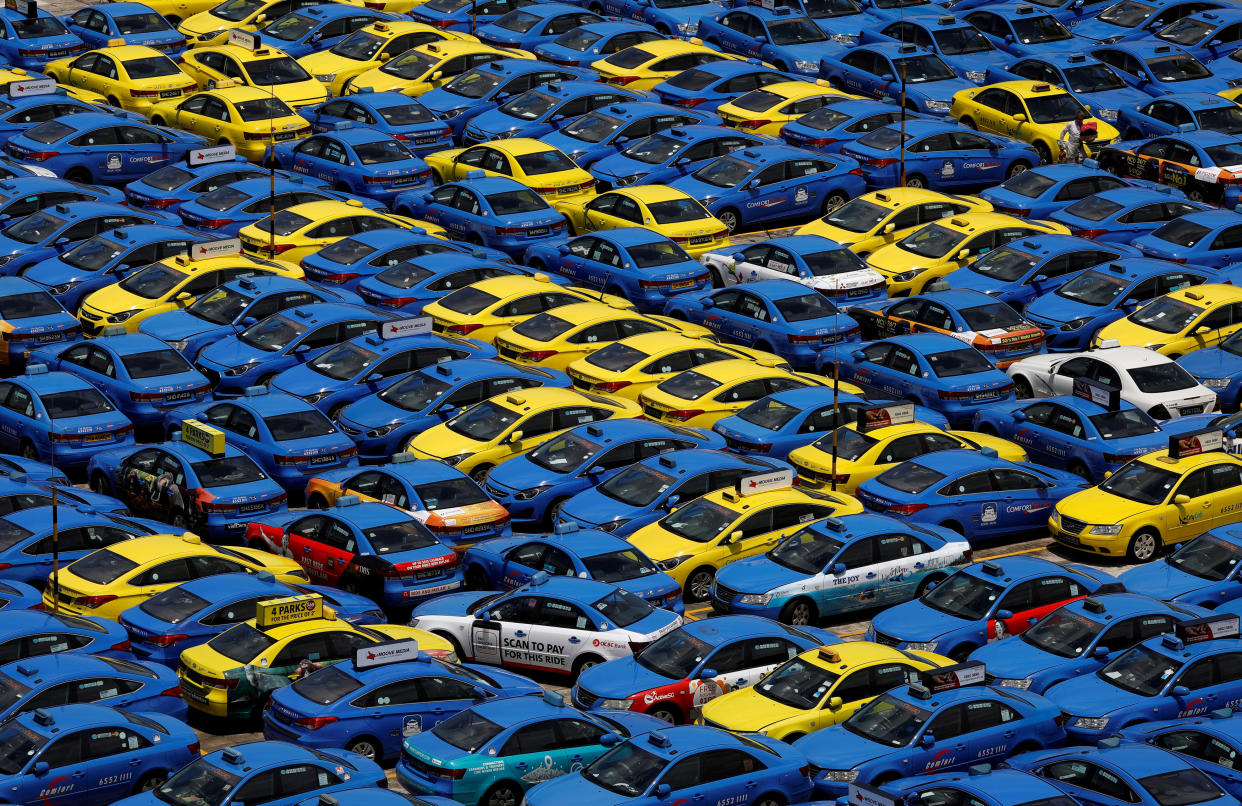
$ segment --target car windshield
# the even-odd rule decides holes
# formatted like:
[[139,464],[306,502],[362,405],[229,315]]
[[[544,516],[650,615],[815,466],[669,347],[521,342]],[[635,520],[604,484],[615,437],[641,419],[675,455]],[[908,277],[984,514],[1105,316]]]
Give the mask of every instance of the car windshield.
[[1057,94],[1026,97],[1026,103],[1033,122],[1040,124],[1062,123],[1074,120],[1077,115],[1091,116],[1089,112],[1070,94]]
[[271,86],[308,81],[312,78],[301,66],[297,61],[287,56],[245,62],[246,69],[250,76],[252,85],[261,86]]
[[178,65],[166,56],[161,55],[124,61],[123,66],[131,79],[149,79],[175,75],[179,76],[183,75]]
[[210,14],[230,22],[240,22],[261,9],[264,4],[263,0],[227,0],[227,1],[211,9]]
[[523,120],[535,120],[552,110],[562,100],[558,97],[536,90],[529,90],[499,106],[499,111],[507,115]]
[[405,126],[428,122],[435,119],[435,115],[420,103],[412,102],[398,105],[383,107],[375,110],[391,126]]
[[34,533],[4,519],[0,519],[0,548],[10,548],[30,536]]
[[1164,501],[1168,494],[1180,477],[1175,473],[1154,467],[1143,462],[1134,461],[1127,464],[1099,485],[1101,490],[1128,500],[1150,505],[1155,505]]
[[819,574],[827,567],[828,561],[835,557],[842,547],[842,541],[810,528],[803,528],[783,540],[765,554],[767,558],[780,565],[802,574],[811,575]]
[[140,180],[142,184],[162,190],[172,190],[197,178],[195,174],[174,165],[167,165],[147,175]]
[[697,170],[692,176],[696,179],[716,187],[729,188],[735,187],[755,170],[756,165],[733,156],[724,156]]
[[171,625],[175,625],[208,607],[211,603],[178,585],[160,592],[138,605],[140,610],[158,620]]
[[852,0],[802,0],[802,4],[809,16],[816,19],[853,15],[862,13],[860,7]]
[[29,687],[5,675],[0,675],[0,708],[7,709],[17,702],[30,691]]
[[165,18],[157,13],[135,13],[113,16],[113,20],[119,33],[124,36],[174,30]]
[[1123,438],[1151,434],[1160,431],[1159,427],[1151,417],[1139,409],[1127,409],[1095,415],[1091,415],[1089,419],[1104,439]]
[[687,145],[685,141],[661,134],[653,134],[628,146],[621,151],[626,157],[642,163],[656,165],[665,163],[674,157],[681,149]]
[[454,478],[449,477],[433,482],[413,486],[415,495],[425,509],[432,510],[471,506],[490,500],[473,480],[464,477]]
[[[251,195],[234,187],[226,185],[197,197],[196,204],[215,211],[220,211],[234,207],[252,199]],[[174,187],[185,182],[177,182]]]
[[667,761],[641,748],[637,742],[630,741],[616,745],[583,769],[582,776],[598,786],[622,796],[637,797],[645,793],[665,768]]
[[595,489],[603,495],[632,507],[645,507],[649,505],[672,486],[676,479],[671,476],[645,465],[635,465],[614,476]]
[[416,158],[403,144],[393,139],[354,144],[354,150],[363,165],[373,165],[412,160]]
[[583,558],[582,561],[592,579],[612,584],[661,573],[652,561],[636,549],[622,549],[617,551],[605,553]]
[[765,397],[748,405],[737,414],[739,419],[763,429],[773,431],[779,430],[801,411],[799,408],[784,403],[772,397]]
[[893,210],[863,199],[854,199],[834,211],[824,219],[827,224],[850,232],[861,233],[869,232],[881,223]]
[[804,44],[825,41],[827,37],[819,26],[806,17],[799,17],[770,22],[767,27],[771,44],[778,46]]
[[296,322],[282,315],[274,315],[249,327],[239,335],[239,340],[245,344],[267,352],[274,352],[284,349],[307,329],[308,325],[301,322]]
[[58,217],[46,211],[38,211],[27,216],[5,229],[2,234],[7,238],[28,244],[35,244],[45,241],[58,232],[67,223],[66,219]]
[[754,686],[755,690],[762,696],[791,708],[808,711],[818,705],[838,679],[839,675],[808,660],[797,656],[776,669]]
[[640,269],[655,268],[679,263],[688,262],[693,260],[685,250],[671,240],[666,239],[658,241],[630,245],[626,248],[635,267]]
[[1167,682],[1177,674],[1183,664],[1147,646],[1139,645],[1131,649],[1096,672],[1096,676],[1102,680],[1132,693],[1150,697],[1160,693]]
[[294,13],[284,16],[262,29],[261,33],[265,36],[285,42],[295,42],[313,31],[320,24],[320,20]]
[[550,440],[529,453],[527,457],[529,461],[547,470],[561,474],[570,473],[582,466],[585,462],[600,451],[601,446],[578,434],[570,432]]
[[966,239],[968,234],[948,229],[938,224],[931,224],[921,228],[907,236],[898,242],[898,246],[905,250],[922,257],[939,259],[947,255]]
[[241,781],[240,776],[220,768],[200,757],[183,767],[164,784],[153,792],[160,801],[177,806],[221,806]]
[[60,140],[77,132],[77,130],[54,120],[42,123],[28,130],[23,134],[26,138],[42,144],[49,144]]
[[1194,388],[1199,384],[1190,374],[1179,365],[1171,362],[1132,368],[1127,371],[1141,393],[1160,393],[1177,391]]
[[787,322],[793,323],[825,318],[834,316],[840,313],[834,304],[819,293],[809,293],[802,295],[775,300],[775,304],[777,309]]
[[363,534],[377,555],[392,554],[416,550],[438,545],[438,541],[422,524],[414,520],[406,520],[363,530]]
[[576,170],[577,167],[570,158],[558,150],[554,149],[535,153],[518,155],[514,158],[522,172],[529,177],[552,173]]
[[696,400],[713,391],[721,385],[719,381],[692,370],[687,370],[659,384],[656,388],[670,395],[686,400]]
[[60,20],[49,15],[35,18],[28,18],[17,19],[9,18],[9,22],[17,33],[18,39],[23,40],[62,36],[69,33]]
[[328,418],[316,409],[310,409],[293,413],[266,415],[263,420],[274,440],[278,442],[305,439],[337,433],[336,428]]
[[364,61],[369,60],[377,53],[387,40],[364,30],[360,30],[352,33],[328,51],[335,55],[354,60]]
[[884,694],[863,706],[842,724],[845,730],[885,746],[904,747],[908,745],[931,716],[931,712],[889,694]]
[[68,265],[87,271],[95,271],[106,266],[113,260],[126,252],[126,248],[101,235],[80,243],[60,255],[59,260]]
[[270,647],[275,644],[276,640],[263,631],[247,623],[243,622],[234,625],[208,642],[208,646],[213,650],[238,663],[249,664]]
[[854,253],[846,249],[835,249],[801,255],[804,261],[813,276],[820,277],[831,276],[866,269],[868,265]]
[[933,38],[940,53],[951,56],[990,51],[995,49],[989,40],[973,26],[962,26],[964,27],[933,31]]
[[969,271],[1003,282],[1016,282],[1026,275],[1039,261],[1038,257],[1009,246],[1005,246],[992,251],[968,265]]
[[433,271],[421,267],[411,262],[398,264],[382,271],[375,275],[376,281],[399,288],[408,289],[435,275]]
[[1159,806],[1189,806],[1211,800],[1223,799],[1226,795],[1224,791],[1202,772],[1191,767],[1139,778],[1138,782]]
[[622,126],[625,121],[623,119],[598,112],[593,112],[579,118],[560,131],[565,135],[587,143],[597,143],[602,141]]
[[1197,111],[1195,115],[1200,129],[1218,131],[1228,134],[1236,134],[1242,132],[1242,109],[1235,104]]
[[363,684],[343,669],[341,665],[332,665],[318,670],[294,682],[292,686],[294,692],[310,701],[319,705],[329,705],[361,688]]
[[403,79],[418,79],[439,64],[441,60],[439,56],[434,55],[415,50],[409,50],[379,68],[380,72]]
[[100,549],[72,563],[67,569],[70,573],[95,584],[104,585],[113,583],[126,574],[138,568],[138,564],[109,549]]
[[1068,67],[1063,70],[1069,85],[1070,90],[1077,93],[1090,93],[1121,89],[1126,86],[1124,80],[1108,66],[1103,64],[1092,64],[1078,67]]
[[1072,35],[1056,18],[1050,15],[1012,19],[1011,24],[1016,38],[1023,44],[1035,44],[1047,42],[1062,41],[1070,39]]
[[904,71],[905,80],[908,84],[912,84],[951,80],[956,78],[956,74],[940,57],[933,54],[896,59],[895,61],[899,78]]
[[1131,321],[1162,333],[1171,334],[1180,332],[1189,326],[1206,309],[1172,297],[1162,297],[1134,312],[1127,318]]
[[95,415],[113,411],[113,405],[95,388],[84,389],[40,395],[39,399],[52,420],[65,419]]
[[421,411],[438,399],[451,389],[451,385],[433,377],[420,373],[415,373],[382,391],[377,397],[381,400],[403,410],[414,412]]
[[590,354],[585,358],[588,363],[611,372],[622,372],[634,366],[641,361],[650,358],[650,355],[620,342],[613,342]]
[[1066,214],[1094,222],[1098,222],[1120,211],[1125,209],[1125,205],[1097,195],[1088,197],[1076,202],[1065,209]]
[[715,647],[689,633],[686,628],[682,627],[658,639],[637,655],[636,660],[638,664],[665,677],[675,680],[686,679]]
[[617,588],[592,604],[593,608],[620,628],[625,628],[637,623],[649,616],[655,609],[650,603],[636,595],[622,589]]
[[1174,22],[1162,29],[1156,34],[1157,38],[1184,46],[1194,46],[1212,33],[1217,26],[1207,21],[1190,17],[1186,17]]
[[1212,232],[1211,228],[1200,225],[1184,219],[1176,219],[1157,228],[1151,235],[1156,238],[1182,247],[1193,247],[1201,240]]
[[187,308],[186,312],[196,317],[215,324],[222,325],[233,322],[252,302],[252,298],[244,294],[225,287],[220,287],[199,297],[196,301]]
[[441,299],[439,304],[449,310],[466,315],[475,315],[499,301],[499,297],[469,286],[452,292]]
[[648,209],[657,224],[663,225],[696,221],[713,218],[698,200],[686,198],[647,203]]
[[66,313],[65,309],[52,297],[46,292],[34,292],[13,294],[6,296],[0,296],[0,319],[12,321],[61,313]]
[[309,369],[317,373],[339,381],[349,380],[355,378],[370,366],[380,357],[378,353],[351,342],[345,342],[330,349],[308,364]]
[[1097,15],[1096,19],[1120,27],[1130,29],[1138,26],[1150,18],[1157,10],[1157,6],[1131,0],[1124,0],[1110,6]]
[[683,506],[666,516],[659,523],[664,529],[678,536],[696,543],[709,543],[723,533],[738,517],[738,513],[705,498],[698,498]]
[[484,196],[494,213],[499,216],[505,216],[546,210],[550,207],[536,192],[527,189],[505,191]]
[[1106,272],[1089,270],[1072,279],[1055,292],[1058,296],[1091,306],[1102,306],[1111,303],[1129,287],[1129,279]]
[[268,216],[252,225],[264,232],[274,232],[278,236],[287,236],[312,224],[312,220],[289,210],[277,211],[275,216]]
[[121,360],[126,370],[132,379],[141,379],[185,373],[194,372],[192,367],[181,354],[171,349],[163,349],[131,354],[121,356]]
[[1230,576],[1237,567],[1242,555],[1242,549],[1210,533],[1205,533],[1187,543],[1167,558],[1166,562],[1176,569],[1209,581],[1221,581]]
[[1234,166],[1242,164],[1242,144],[1232,143],[1210,146],[1204,148],[1210,164],[1220,166]]
[[292,116],[296,114],[291,108],[278,98],[262,98],[252,100],[242,101],[234,104],[243,121],[250,122]]
[[234,457],[223,457],[191,463],[191,467],[198,478],[200,487],[208,489],[227,486],[246,484],[264,480],[268,478],[248,456],[236,456]]
[[958,618],[973,621],[981,619],[987,615],[1004,590],[1001,586],[986,582],[970,573],[959,571],[929,590],[920,600],[924,604],[936,610]]
[[902,133],[899,127],[884,126],[869,132],[858,139],[857,144],[870,148],[883,151],[890,151],[895,149],[904,142],[910,141],[912,135]]
[[921,493],[933,485],[943,480],[946,476],[942,473],[921,465],[913,461],[906,461],[880,474],[875,480],[881,484],[903,492],[914,494]]
[[514,10],[503,15],[492,23],[498,28],[518,33],[525,33],[529,31],[544,18],[536,14],[520,10]]
[[189,277],[186,273],[157,263],[143,269],[123,280],[119,284],[120,288],[132,294],[147,299],[160,299],[170,292]]
[[584,27],[578,27],[559,36],[553,43],[559,47],[578,52],[584,52],[602,38],[602,34],[590,30]]
[[[845,426],[836,429],[836,454],[839,459],[847,461],[856,461],[868,452],[877,442],[876,438]],[[832,451],[833,433],[829,432],[815,441],[814,446],[825,450]]]
[[472,709],[466,709],[450,717],[432,729],[432,734],[440,740],[468,754],[473,754],[503,730],[502,726],[478,714]]
[[1186,54],[1174,54],[1165,56],[1156,57],[1145,61],[1148,68],[1157,81],[1171,83],[1207,78],[1212,76],[1211,72],[1193,56]]
[[0,730],[0,774],[13,775],[19,773],[50,739],[10,719]]
[[515,334],[537,341],[551,341],[577,326],[572,322],[550,313],[545,312],[533,316],[521,322],[513,328]]
[[431,0],[423,6],[428,9],[447,14],[463,8],[471,3],[471,0]]
[[1070,658],[1081,657],[1105,626],[1063,607],[1047,615],[1020,635],[1020,640],[1039,649],[1061,657]]
[[1026,198],[1036,198],[1040,196],[1056,184],[1056,180],[1043,175],[1035,171],[1025,171],[1003,182],[1001,187],[1008,191],[1015,193]]
[[457,434],[478,441],[486,442],[493,440],[518,420],[519,413],[491,401],[485,401],[460,413],[446,423],[447,428]]
[[925,357],[937,377],[946,378],[983,373],[997,370],[991,362],[975,349],[968,347],[964,348],[929,354]]

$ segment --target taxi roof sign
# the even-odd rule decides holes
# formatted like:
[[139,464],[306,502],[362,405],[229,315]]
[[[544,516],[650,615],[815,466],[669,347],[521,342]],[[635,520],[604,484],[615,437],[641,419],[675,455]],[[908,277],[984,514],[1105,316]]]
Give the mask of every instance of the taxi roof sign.
[[1117,411],[1120,406],[1120,390],[1085,377],[1073,378],[1072,395],[1098,405],[1110,411]]
[[848,793],[848,802],[850,806],[899,806],[900,802],[896,797],[878,788],[859,783],[850,783]]
[[37,17],[37,3],[33,0],[5,0],[5,9],[17,11],[32,19]]
[[973,661],[919,672],[920,683],[926,687],[929,692],[933,693],[974,685],[985,683],[985,666],[983,662]]
[[1225,445],[1223,429],[1206,429],[1188,434],[1169,437],[1168,448],[1169,458],[1177,460],[1204,453],[1224,450]]
[[1223,614],[1180,622],[1174,625],[1174,636],[1186,644],[1221,638],[1237,638],[1239,634],[1240,618],[1235,614]]
[[182,420],[181,441],[198,448],[213,456],[222,456],[225,451],[225,435],[221,430],[192,419]]
[[381,324],[381,336],[384,340],[415,335],[424,335],[432,332],[432,318],[427,316],[390,321],[386,321]]
[[419,646],[417,640],[409,639],[357,648],[352,664],[356,670],[363,670],[400,662],[404,662],[418,659]]
[[205,148],[191,149],[186,152],[186,158],[188,166],[195,166],[214,163],[236,161],[236,151],[235,146],[229,144]]
[[269,628],[323,617],[323,596],[319,594],[306,594],[261,601],[256,604],[256,626],[260,628]]
[[9,82],[6,88],[6,94],[13,98],[55,94],[57,87],[56,81],[50,77],[45,79],[33,79]]
[[835,650],[827,646],[819,647],[818,653],[818,657],[831,663],[838,663],[841,659],[839,653]]
[[895,425],[909,424],[915,421],[915,405],[911,402],[896,403],[867,406],[859,409],[857,421],[857,430],[862,433],[884,427]]
[[253,33],[235,28],[228,31],[228,44],[239,46],[248,50],[255,51],[261,46],[261,38],[257,35]]
[[229,238],[187,244],[187,257],[191,260],[203,260],[231,256],[238,256],[242,254],[242,244],[240,238]]
[[754,494],[791,487],[793,483],[794,471],[789,468],[779,470],[761,474],[756,474],[739,478],[736,484],[736,491],[738,495],[745,495]]

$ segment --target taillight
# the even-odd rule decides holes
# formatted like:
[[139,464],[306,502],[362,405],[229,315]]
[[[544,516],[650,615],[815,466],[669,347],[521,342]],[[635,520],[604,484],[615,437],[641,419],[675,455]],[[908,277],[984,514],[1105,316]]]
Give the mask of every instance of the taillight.
[[522,235],[526,232],[526,227],[507,227],[497,226],[494,227],[496,234],[501,236]]
[[448,326],[445,332],[455,335],[465,336],[483,327],[482,324],[470,323],[472,324],[461,324]]
[[145,639],[145,642],[160,647],[169,647],[189,638],[187,634],[171,634],[169,635],[161,635],[155,636]]
[[361,277],[360,273],[334,273],[321,276],[319,281],[322,282],[336,284],[343,284]]
[[129,395],[132,401],[138,402],[155,401],[162,401],[165,397],[164,393],[150,393],[130,392]]
[[295,719],[293,724],[311,731],[317,730],[325,726],[338,722],[340,718],[333,716],[318,716],[316,717],[306,717]]
[[432,21],[428,24],[438,28],[445,29],[449,28],[453,24],[453,20],[449,19],[450,20],[438,20]]
[[787,334],[787,339],[790,344],[817,344],[821,342],[822,337],[818,335],[803,335]]
[[40,162],[49,160],[60,156],[58,152],[32,152],[19,156],[20,159],[27,161],[33,161]]
[[690,409],[692,410],[677,410],[666,412],[664,416],[671,419],[683,422],[703,414],[705,410]]
[[742,129],[752,129],[756,130],[771,123],[771,120],[761,119],[757,120],[738,121],[737,128]]
[[197,741],[189,745],[187,745],[187,749],[192,755],[196,756],[201,754],[201,744]]
[[129,89],[130,96],[135,98],[158,97],[161,91],[156,90],[145,90]]
[[912,515],[924,509],[928,508],[928,504],[906,504],[890,506],[886,509],[886,514],[897,515]]
[[824,147],[838,141],[838,138],[818,138],[805,141],[801,145],[815,147]]
[[110,651],[125,652],[130,652],[132,648],[129,639],[110,646]]
[[957,391],[939,390],[938,395],[939,399],[948,401],[965,400],[969,400],[972,396],[972,392],[963,392]]
[[652,643],[648,641],[630,641],[629,644],[632,654],[636,655]]
[[272,244],[268,243],[257,247],[257,251],[265,253],[269,255],[278,255],[294,248],[294,244]]
[[528,351],[520,353],[518,357],[523,360],[539,362],[558,354],[557,350],[542,350],[538,351]]
[[706,102],[707,98],[691,98],[689,99],[680,99],[673,102],[673,105],[679,106],[687,108],[692,108]]
[[418,298],[413,297],[409,298],[383,298],[376,301],[376,304],[388,307],[400,308],[418,302]]
[[116,595],[97,595],[93,596],[79,597],[73,601],[75,604],[83,607],[94,609],[117,599]]
[[180,685],[178,685],[160,692],[160,696],[165,696],[178,698],[182,698],[182,691]]
[[170,207],[177,203],[178,199],[151,199],[144,201],[142,206],[160,209],[165,209]]
[[629,381],[613,381],[611,382],[595,383],[592,387],[592,391],[608,393],[614,393],[633,384]]
[[197,229],[212,230],[219,229],[234,223],[234,220],[224,219],[217,219],[213,220],[204,220],[191,225]]
[[873,159],[864,161],[863,164],[870,167],[879,168],[887,167],[898,163],[900,159],[894,158],[882,158],[878,159]]
[[1108,230],[1098,229],[1087,229],[1083,230],[1075,229],[1071,231],[1073,235],[1088,239],[1094,239],[1107,234]]
[[625,85],[633,82],[639,80],[640,76],[615,76],[609,77],[607,76],[603,78],[605,82],[614,84]]

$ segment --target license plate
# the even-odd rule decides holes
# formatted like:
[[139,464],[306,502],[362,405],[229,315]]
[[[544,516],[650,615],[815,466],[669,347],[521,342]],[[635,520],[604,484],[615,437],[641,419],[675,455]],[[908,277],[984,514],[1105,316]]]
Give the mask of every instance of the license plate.
[[675,290],[680,289],[691,288],[694,284],[694,280],[685,280],[683,281],[676,281],[671,284],[671,288]]
[[292,139],[296,136],[296,132],[284,132],[280,133],[275,133],[274,138],[277,141],[287,141]]
[[1073,545],[1081,545],[1081,541],[1079,537],[1074,536],[1062,533],[1057,535],[1057,539],[1065,543]]
[[416,145],[419,144],[430,144],[436,142],[438,138],[434,136],[428,136],[424,137],[419,137],[414,139],[413,141]]
[[38,335],[36,339],[38,343],[43,343],[59,341],[63,339],[64,333],[47,333]]
[[206,696],[190,689],[183,683],[181,689],[183,695],[189,700],[203,704],[207,704],[208,700]]
[[88,434],[83,435],[84,441],[89,442],[105,441],[112,438],[112,434],[109,432],[100,432],[102,433]]
[[561,195],[570,194],[578,191],[578,186],[569,186],[565,187],[558,188],[557,192]]
[[999,392],[995,391],[988,391],[984,392],[979,392],[974,394],[973,398],[976,400],[982,400],[993,399],[999,397]]
[[57,49],[53,50],[45,51],[44,54],[48,59],[62,58],[69,55],[69,49]]
[[337,460],[337,455],[323,455],[321,456],[313,456],[309,458],[309,465],[322,465],[335,463]]
[[549,231],[549,227],[539,227],[527,229],[526,234],[530,236],[546,235]]
[[267,504],[264,502],[254,502],[256,503],[243,504],[238,507],[239,512],[244,513],[259,511],[267,508]]
[[1193,406],[1181,407],[1179,412],[1183,415],[1198,414],[1203,411],[1203,406],[1197,405]]
[[174,402],[184,400],[190,400],[193,396],[193,391],[188,390],[178,392],[168,393],[165,396],[165,402]]
[[414,183],[419,178],[415,175],[408,175],[406,176],[400,176],[392,178],[392,184],[397,185],[401,185]]
[[870,292],[870,288],[865,287],[850,289],[846,292],[848,297],[857,297],[866,296]]
[[182,91],[178,89],[174,89],[172,90],[166,90],[160,92],[160,98],[170,98],[181,97]]
[[493,528],[493,524],[487,523],[483,524],[478,524],[471,526],[464,527],[462,530],[463,535],[477,534],[489,531]]
[[697,245],[711,242],[713,240],[713,236],[707,235],[705,236],[698,236],[690,238],[690,245]]

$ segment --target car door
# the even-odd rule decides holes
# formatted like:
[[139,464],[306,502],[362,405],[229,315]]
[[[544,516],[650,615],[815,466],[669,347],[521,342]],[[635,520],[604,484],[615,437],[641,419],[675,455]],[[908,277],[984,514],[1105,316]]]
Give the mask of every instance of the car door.
[[744,198],[748,200],[744,204],[746,208],[745,217],[751,224],[782,217],[788,214],[792,201],[782,192],[786,181],[789,162],[785,161],[764,166],[740,189]]
[[1211,528],[1219,507],[1210,480],[1209,467],[1204,467],[1187,474],[1176,487],[1165,516],[1164,533],[1166,543],[1179,543],[1192,538]]
[[914,596],[925,566],[925,560],[933,550],[913,534],[902,532],[877,534],[870,538],[874,546],[874,564],[863,573],[864,581],[875,590],[877,603],[906,601]]
[[511,734],[498,751],[497,757],[503,760],[506,770],[520,779],[531,781],[540,781],[559,776],[569,772],[566,762],[568,754],[561,748],[561,740],[557,730],[558,717],[552,717],[529,723],[518,728]]
[[534,596],[522,595],[507,598],[486,609],[483,614],[485,618],[474,620],[471,626],[470,655],[473,662],[497,665],[512,665],[530,668],[542,668],[542,666],[533,664],[530,658],[530,635],[533,623],[539,614],[538,601]]
[[308,542],[311,549],[308,573],[325,584],[339,587],[340,578],[345,569],[358,553],[358,546],[352,528],[334,517],[326,517],[316,539]]
[[[1058,574],[1031,580],[1016,586],[1004,595],[996,612],[998,617],[1003,610],[1013,614],[1009,619],[997,619],[1004,624],[1004,635],[1011,635],[1023,632],[1033,623],[1067,602],[1086,596],[1088,592],[1081,581],[1072,577]],[[1004,637],[994,623],[990,630],[995,632],[996,637]]]
[[1197,660],[1181,671],[1173,686],[1185,686],[1190,692],[1184,695],[1174,694],[1179,706],[1179,717],[1205,713],[1221,708],[1231,708],[1236,701],[1238,682],[1242,677],[1242,652],[1221,652]]
[[516,588],[526,584],[535,573],[543,568],[543,558],[548,548],[543,542],[528,542],[520,545],[508,551],[504,556],[499,569],[500,575],[499,583],[506,588]]
[[683,801],[692,804],[726,804],[733,798],[739,797],[737,793],[752,791],[760,782],[766,765],[756,757],[740,749],[730,748],[710,750],[684,758],[672,765],[660,779],[659,784],[668,784],[672,790],[670,796],[671,802]]
[[539,663],[540,667],[568,672],[572,670],[576,657],[590,647],[598,629],[593,617],[576,603],[552,596],[541,596],[537,603],[537,614],[531,630],[533,652],[540,654]]
[[969,180],[964,178],[963,160],[958,153],[951,134],[944,132],[927,136],[913,143],[907,153],[907,174],[920,173],[931,182],[933,187],[953,188]]
[[1036,770],[1037,774],[1054,781],[1073,798],[1086,806],[1121,806],[1125,804],[1142,802],[1140,797],[1115,773],[1094,763],[1075,758],[1056,762]]
[[[1041,528],[1046,522],[1051,509],[1056,500],[1050,496],[1047,483],[1034,474],[1013,468],[996,468],[991,471],[993,488],[996,493],[998,511],[1005,522],[1003,529],[1008,533],[1017,533]],[[1077,433],[1081,434],[1081,424],[1079,424]]]
[[1242,759],[1237,748],[1206,732],[1188,727],[1183,729],[1174,729],[1154,737],[1151,744],[1204,763],[1196,765],[1206,774],[1228,791],[1235,791],[1242,782]]
[[90,763],[85,755],[88,731],[74,731],[58,737],[54,737],[40,748],[33,760],[33,764],[43,763],[48,765],[48,772],[42,775],[29,774],[14,778],[20,785],[11,788],[21,793],[15,800],[28,806],[44,806],[64,795],[94,797],[96,788],[90,782],[99,778],[99,765]]
[[835,723],[842,722],[855,712],[857,708],[879,695],[895,687],[918,682],[918,670],[905,662],[887,662],[871,665],[846,673],[832,688],[825,708]]
[[[880,342],[863,347],[854,357],[852,369],[850,376],[841,380],[848,380],[874,393],[883,394],[886,388],[892,386],[892,372],[887,367],[887,359],[894,349],[892,344],[885,342]],[[896,395],[897,398],[903,397],[905,393]]]

